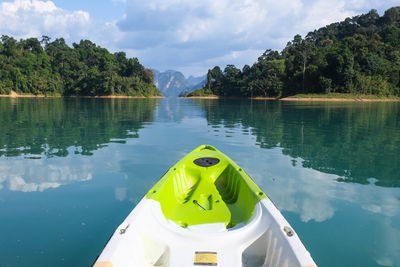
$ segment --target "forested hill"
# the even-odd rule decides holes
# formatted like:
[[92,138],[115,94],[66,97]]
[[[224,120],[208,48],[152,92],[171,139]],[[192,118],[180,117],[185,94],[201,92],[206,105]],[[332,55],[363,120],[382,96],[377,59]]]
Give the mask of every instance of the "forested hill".
[[60,38],[50,42],[50,38],[44,35],[40,42],[36,37],[18,41],[11,37],[3,35],[0,42],[0,94],[8,94],[13,90],[19,93],[54,95],[63,95],[67,96],[76,95],[92,96],[97,95],[114,95],[149,96],[162,95],[153,83],[153,72],[140,64],[137,58],[127,58],[125,52],[119,52],[112,54],[106,49],[100,47],[88,40],[83,40],[78,44],[74,42],[72,48],[66,44],[64,39]]
[[245,65],[241,71],[233,65],[229,65],[222,71],[218,66],[208,71],[206,87],[196,91],[191,95],[202,95],[213,94],[221,96],[238,96],[253,97],[258,96],[271,97],[288,96],[301,93],[339,93],[370,94],[386,96],[400,96],[400,7],[389,8],[381,17],[375,10],[371,10],[369,13],[346,19],[342,22],[334,23],[309,33],[303,38],[298,34],[286,46],[281,52],[268,50],[251,66]]

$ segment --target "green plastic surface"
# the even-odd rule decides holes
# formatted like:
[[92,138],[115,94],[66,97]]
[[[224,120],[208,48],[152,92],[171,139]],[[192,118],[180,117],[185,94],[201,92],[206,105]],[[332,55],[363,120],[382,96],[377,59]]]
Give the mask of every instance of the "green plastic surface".
[[[261,190],[241,168],[228,157],[210,145],[202,145],[191,152],[173,166],[147,194],[146,198],[155,200],[160,202],[162,211],[165,217],[183,227],[194,225],[209,223],[224,223],[227,229],[241,223],[249,220],[257,203],[267,196]],[[204,157],[218,158],[220,160],[216,165],[209,167],[202,167],[195,164],[194,160]]]

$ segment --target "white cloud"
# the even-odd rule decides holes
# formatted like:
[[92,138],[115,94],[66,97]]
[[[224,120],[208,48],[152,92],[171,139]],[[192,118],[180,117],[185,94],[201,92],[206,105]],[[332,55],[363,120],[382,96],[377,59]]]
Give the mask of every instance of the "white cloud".
[[400,265],[400,255],[399,251],[400,245],[400,231],[398,228],[398,223],[394,220],[387,218],[383,217],[381,223],[376,227],[379,229],[378,234],[375,235],[374,243],[380,244],[376,248],[376,250],[373,256],[378,264],[384,266],[388,266],[395,267]]
[[39,37],[42,35],[48,35],[52,37],[63,37],[67,39],[77,39],[87,37],[89,37],[89,30],[91,27],[91,21],[89,13],[80,10],[74,11],[69,11],[56,7],[52,1],[24,0],[16,0],[13,2],[4,2],[0,4],[0,32],[17,38]]
[[11,2],[0,3],[0,32],[17,38],[38,37],[47,35],[53,38],[64,37],[68,43],[77,42],[81,39],[88,39],[113,51],[125,50],[130,57],[137,57],[146,66],[162,70],[169,69],[176,69],[188,74],[201,75],[216,64],[222,67],[231,62],[241,68],[245,64],[251,65],[264,50],[269,49],[281,50],[297,33],[304,35],[315,29],[376,8],[382,13],[385,9],[399,4],[397,0],[388,0],[384,1],[372,0],[285,0],[278,1],[270,0],[195,0],[191,1],[179,0],[149,0],[145,1],[133,0],[111,0],[120,5],[126,5],[126,10],[117,21],[106,17],[101,21],[92,19],[91,14],[78,9],[70,11],[56,6],[53,1],[25,0],[15,0]]
[[116,199],[120,201],[124,201],[126,199],[128,190],[126,187],[118,187],[114,189],[115,197]]
[[242,0],[230,1],[226,0],[216,1],[169,1],[151,0],[146,2],[138,1],[132,1],[123,19],[119,21],[117,25],[124,35],[120,43],[120,47],[134,49],[153,67],[166,68],[172,64],[176,66],[194,66],[202,62],[204,71],[204,64],[212,59],[225,58],[242,62],[247,56],[247,51],[255,51],[260,52],[268,47],[268,41],[275,49],[280,46],[276,40],[282,41],[278,37],[270,34],[279,22],[280,18],[290,16],[297,13],[302,4],[299,0],[291,1],[287,0],[279,1]]
[[[41,192],[51,188],[57,188],[62,185],[78,182],[87,181],[92,179],[92,173],[93,167],[88,159],[82,159],[77,163],[75,158],[68,157],[54,159],[52,164],[49,160],[42,158],[43,159],[28,160],[21,158],[16,159],[11,162],[5,161],[0,161],[0,173],[2,174],[0,178],[0,190],[5,187],[9,190],[13,191],[30,192],[38,191]],[[72,169],[71,166],[75,166]]]
[[53,182],[32,183],[27,183],[22,177],[18,176],[10,176],[9,179],[9,190],[13,191],[30,192],[39,191],[41,192],[47,189],[52,188],[56,188],[60,186],[61,184]]
[[179,69],[185,73],[200,74],[213,67],[210,62],[223,67],[228,63],[234,63],[240,67],[246,64],[251,65],[264,50],[269,48],[281,50],[292,37],[296,34],[304,35],[315,29],[360,13],[375,8],[382,10],[395,5],[395,1],[355,0],[348,1],[326,0],[311,1],[305,0],[284,0],[280,1],[266,0],[221,0],[217,1],[209,0],[193,1],[175,0],[171,1],[155,0],[142,1],[133,0],[128,2],[127,11],[117,24],[122,33],[118,46],[130,51],[129,55],[136,55],[147,65],[161,69]]

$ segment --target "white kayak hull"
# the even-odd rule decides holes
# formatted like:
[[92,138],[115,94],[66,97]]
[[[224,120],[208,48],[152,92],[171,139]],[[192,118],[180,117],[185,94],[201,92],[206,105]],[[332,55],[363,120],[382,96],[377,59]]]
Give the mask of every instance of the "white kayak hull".
[[171,221],[165,219],[159,202],[151,199],[144,198],[140,202],[116,230],[96,262],[94,267],[122,267],[126,266],[149,267],[153,266],[174,267],[203,266],[238,267],[268,267],[317,266],[295,232],[271,201],[267,198],[262,199],[256,206],[251,219],[245,224],[238,225],[227,230],[224,224],[215,223],[191,226],[184,228]]

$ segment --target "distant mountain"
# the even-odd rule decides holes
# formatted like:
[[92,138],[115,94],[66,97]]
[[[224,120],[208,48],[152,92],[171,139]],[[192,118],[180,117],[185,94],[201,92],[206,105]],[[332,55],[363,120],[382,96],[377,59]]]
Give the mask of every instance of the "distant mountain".
[[203,75],[198,77],[190,76],[189,77],[187,80],[191,86],[188,90],[185,90],[180,93],[184,93],[184,95],[186,95],[193,91],[197,89],[203,88],[205,86],[206,82],[207,75]]
[[[201,83],[204,83],[206,79],[207,76],[205,75],[197,77],[195,77],[191,75],[191,76],[188,77],[187,80],[192,86],[197,85]],[[196,89],[198,89],[197,87]]]
[[153,70],[155,74],[154,78],[154,82],[157,88],[162,92],[163,96],[170,97],[178,97],[181,93],[185,91],[189,93],[199,88],[203,87],[205,83],[206,75],[197,77],[190,76],[187,80],[181,72],[173,70],[168,70],[164,72],[161,72],[157,70]]

